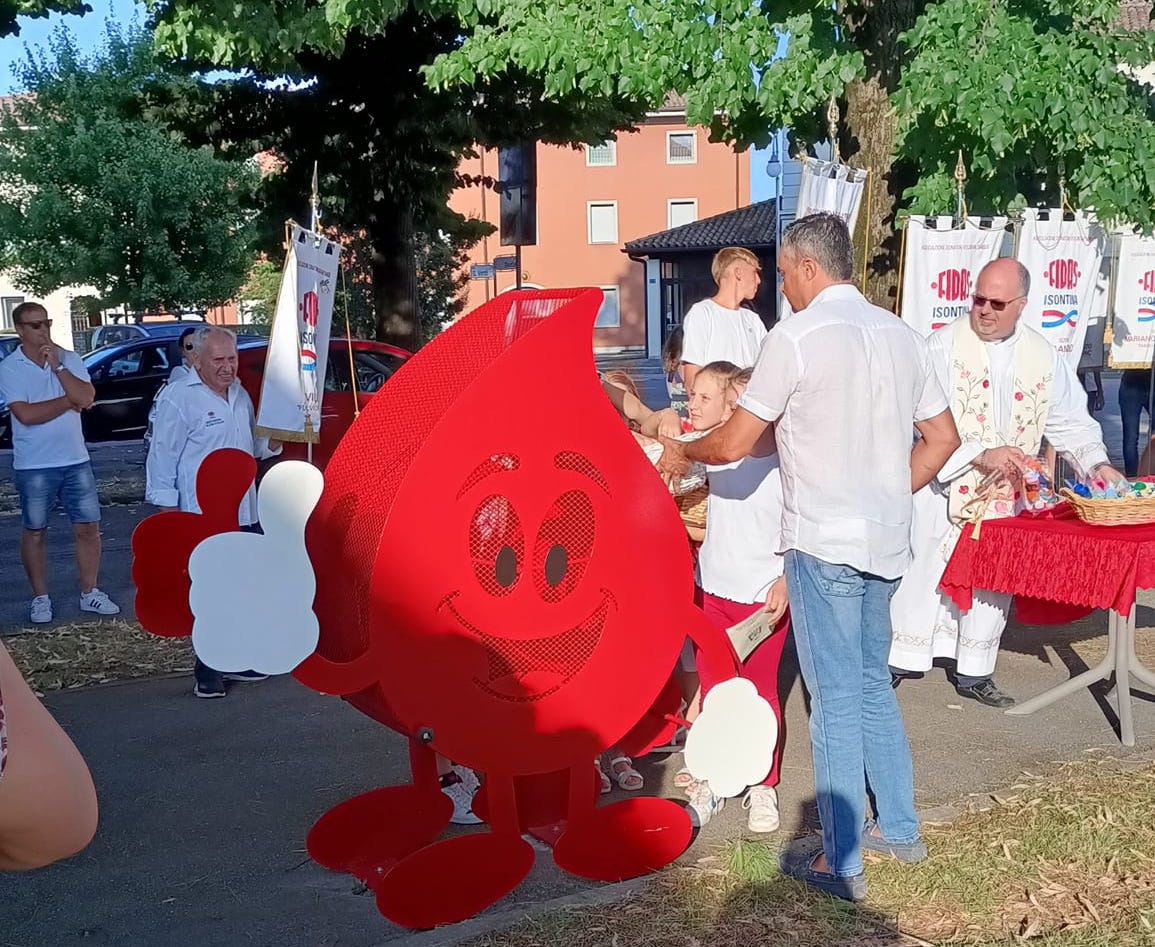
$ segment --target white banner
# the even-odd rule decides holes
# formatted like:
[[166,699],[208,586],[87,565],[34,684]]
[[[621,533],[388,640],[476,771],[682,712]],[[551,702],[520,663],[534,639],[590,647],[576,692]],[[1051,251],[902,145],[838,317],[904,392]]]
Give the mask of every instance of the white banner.
[[819,212],[828,211],[840,214],[853,235],[868,174],[864,169],[853,169],[843,164],[809,158],[803,164],[795,219]]
[[[835,212],[846,222],[853,238],[868,174],[865,169],[853,169],[843,164],[807,157],[802,163],[802,173],[794,216],[794,220],[819,212]],[[794,312],[779,290],[779,320],[789,316]]]
[[969,314],[975,281],[982,267],[999,256],[1006,236],[1007,217],[988,218],[980,223],[980,218],[968,217],[958,226],[952,216],[929,217],[912,215],[906,222],[900,317],[909,325],[925,337],[935,330]]
[[317,442],[321,423],[321,406],[328,355],[332,314],[341,246],[293,224],[274,316],[256,419],[259,432],[283,440]]
[[1114,368],[1146,367],[1152,364],[1155,347],[1155,239],[1128,234],[1118,238],[1114,304],[1111,320],[1111,344],[1108,364]]
[[1105,247],[1105,232],[1092,215],[1078,210],[1072,220],[1065,220],[1061,209],[1039,210],[1029,208],[1024,211],[1017,256],[1031,274],[1031,289],[1023,315],[1024,323],[1041,332],[1075,369],[1081,359],[1090,311],[1094,308]]

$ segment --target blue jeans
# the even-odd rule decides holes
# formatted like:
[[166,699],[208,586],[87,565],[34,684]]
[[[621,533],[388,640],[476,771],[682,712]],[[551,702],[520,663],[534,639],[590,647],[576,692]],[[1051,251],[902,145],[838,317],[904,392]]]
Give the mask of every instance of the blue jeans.
[[72,524],[100,522],[101,514],[97,484],[90,461],[66,466],[15,470],[14,479],[21,501],[23,529],[37,532],[47,528],[57,498]]
[[1119,391],[1119,404],[1121,413],[1124,467],[1124,474],[1129,477],[1137,476],[1140,452],[1138,448],[1142,412],[1149,409],[1151,374],[1149,370],[1124,370],[1121,380]]
[[867,783],[873,793],[880,831],[887,842],[912,842],[920,835],[914,803],[913,767],[910,749],[887,663],[891,641],[890,601],[898,582],[863,573],[849,566],[830,564],[794,549],[784,555],[792,622],[801,672],[811,699],[810,725],[817,800],[822,827],[823,848],[832,874],[845,877],[863,872],[860,838],[865,823]]

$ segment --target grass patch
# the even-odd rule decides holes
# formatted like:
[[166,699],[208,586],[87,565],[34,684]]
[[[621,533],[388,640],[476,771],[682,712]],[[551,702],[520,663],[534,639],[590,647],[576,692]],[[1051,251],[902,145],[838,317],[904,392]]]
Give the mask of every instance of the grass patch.
[[768,944],[795,947],[892,947],[1031,945],[1035,947],[1151,947],[1155,942],[1155,765],[1149,761],[1106,761],[1063,765],[1045,777],[1026,775],[990,808],[970,810],[951,824],[925,827],[932,858],[913,867],[882,858],[868,857],[869,900],[858,907],[812,892],[778,875],[776,845],[749,839],[734,841],[716,857],[703,858],[697,866],[667,871],[617,905],[560,911],[471,942],[471,947],[757,947]]
[[89,685],[179,671],[192,672],[194,659],[188,638],[179,639],[161,638],[145,633],[137,623],[114,619],[54,627],[50,630],[34,630],[5,637],[3,643],[32,688],[40,693],[51,690],[72,689]]

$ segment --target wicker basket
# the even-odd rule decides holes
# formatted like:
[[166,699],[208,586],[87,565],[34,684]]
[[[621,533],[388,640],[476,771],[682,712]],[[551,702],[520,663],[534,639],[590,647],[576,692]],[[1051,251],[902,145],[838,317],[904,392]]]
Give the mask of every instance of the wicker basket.
[[683,522],[686,526],[704,529],[706,524],[708,488],[704,486],[690,492],[673,497],[678,508]]
[[1145,493],[1143,497],[1130,497],[1107,499],[1095,499],[1082,497],[1067,488],[1063,488],[1059,492],[1073,507],[1078,517],[1089,524],[1106,526],[1121,525],[1137,525],[1155,522],[1155,496]]

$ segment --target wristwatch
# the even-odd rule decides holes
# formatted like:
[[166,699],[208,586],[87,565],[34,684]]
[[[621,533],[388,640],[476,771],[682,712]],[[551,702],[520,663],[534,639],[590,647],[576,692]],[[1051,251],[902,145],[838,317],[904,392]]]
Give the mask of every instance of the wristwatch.
[[58,374],[65,370],[66,366],[63,364],[59,364],[54,370],[55,373]]

